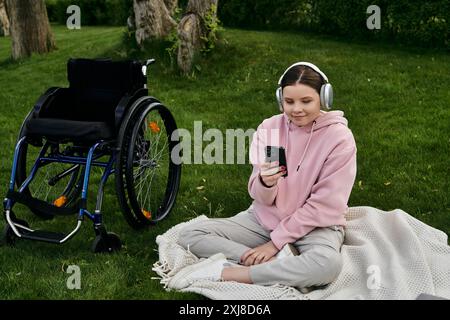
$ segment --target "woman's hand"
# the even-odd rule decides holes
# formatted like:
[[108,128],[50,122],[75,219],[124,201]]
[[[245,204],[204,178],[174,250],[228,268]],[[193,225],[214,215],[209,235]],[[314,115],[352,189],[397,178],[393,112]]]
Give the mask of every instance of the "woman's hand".
[[266,243],[253,249],[251,249],[244,253],[241,259],[241,263],[246,266],[249,266],[259,264],[266,262],[270,260],[279,252],[278,248],[274,245],[272,241]]
[[261,165],[260,174],[260,178],[264,185],[268,187],[272,187],[273,186],[277,183],[278,179],[282,177],[286,172],[286,168],[284,166],[280,167],[279,168],[279,163],[280,162],[276,161],[274,162],[264,163]]

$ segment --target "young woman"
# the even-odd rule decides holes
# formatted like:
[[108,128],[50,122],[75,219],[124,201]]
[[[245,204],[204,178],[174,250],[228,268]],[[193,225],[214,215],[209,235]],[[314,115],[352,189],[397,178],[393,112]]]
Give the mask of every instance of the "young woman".
[[[354,138],[342,111],[325,111],[331,107],[333,94],[331,85],[323,72],[311,63],[301,62],[290,66],[280,78],[276,96],[282,113],[265,120],[259,126],[251,143],[250,154],[253,170],[248,183],[248,191],[254,201],[248,209],[230,218],[211,219],[188,226],[181,230],[179,244],[199,257],[209,258],[187,267],[173,277],[169,283],[169,287],[180,290],[198,280],[233,281],[262,285],[283,284],[303,289],[329,284],[339,275],[343,264],[340,251],[344,238],[345,214],[348,209],[347,203],[356,177],[356,146]],[[265,146],[285,147],[287,167],[280,166],[278,162],[265,162]]]

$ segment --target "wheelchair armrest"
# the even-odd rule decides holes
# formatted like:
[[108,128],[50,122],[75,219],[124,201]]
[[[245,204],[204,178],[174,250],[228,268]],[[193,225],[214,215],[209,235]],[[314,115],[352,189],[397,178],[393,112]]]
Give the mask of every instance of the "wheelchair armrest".
[[141,88],[133,93],[132,95],[128,94],[123,97],[119,102],[115,110],[115,126],[118,130],[119,129],[123,118],[127,110],[131,105],[131,104],[139,98],[148,95],[148,90],[144,88]]
[[55,87],[51,87],[42,95],[40,97],[34,106],[33,117],[34,118],[38,118],[41,112],[47,104],[58,92],[62,92],[65,88]]

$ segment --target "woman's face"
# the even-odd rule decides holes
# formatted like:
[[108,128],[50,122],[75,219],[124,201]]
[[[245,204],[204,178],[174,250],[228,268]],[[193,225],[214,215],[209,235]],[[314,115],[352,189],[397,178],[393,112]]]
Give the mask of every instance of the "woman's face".
[[305,126],[320,116],[320,97],[316,90],[309,86],[297,83],[296,84],[287,86],[283,88],[283,105],[284,111],[292,122],[293,123],[298,126]]

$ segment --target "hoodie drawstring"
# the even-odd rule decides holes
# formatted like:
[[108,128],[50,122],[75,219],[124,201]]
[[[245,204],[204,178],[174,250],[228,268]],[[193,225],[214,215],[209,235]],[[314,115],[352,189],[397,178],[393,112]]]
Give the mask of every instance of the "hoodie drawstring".
[[[334,110],[336,111],[324,112],[317,119],[313,120],[312,125],[310,129],[311,130],[309,138],[300,161],[299,162],[296,171],[298,172],[303,162],[310,144],[313,133],[316,125],[319,129],[320,128],[331,125],[341,124],[347,127],[348,123],[347,119],[344,118],[344,113],[339,110]],[[288,152],[287,147],[289,144],[289,134],[291,127],[292,122],[284,112],[283,117],[288,120],[284,122],[286,126],[287,134],[286,151],[286,155]]]
[[[314,127],[316,124],[316,120],[313,120],[313,121],[309,138],[306,146],[300,161],[299,162],[296,171],[298,171],[303,161],[310,143],[314,129]],[[290,125],[292,121],[289,119],[287,122],[287,136],[285,149],[286,153],[286,156],[288,153],[289,135],[290,129]]]
[[300,161],[297,167],[297,170],[295,171],[298,171],[303,161],[305,156],[311,140],[314,128],[315,123],[316,125],[316,120],[314,120],[311,128],[311,132],[306,146]]

